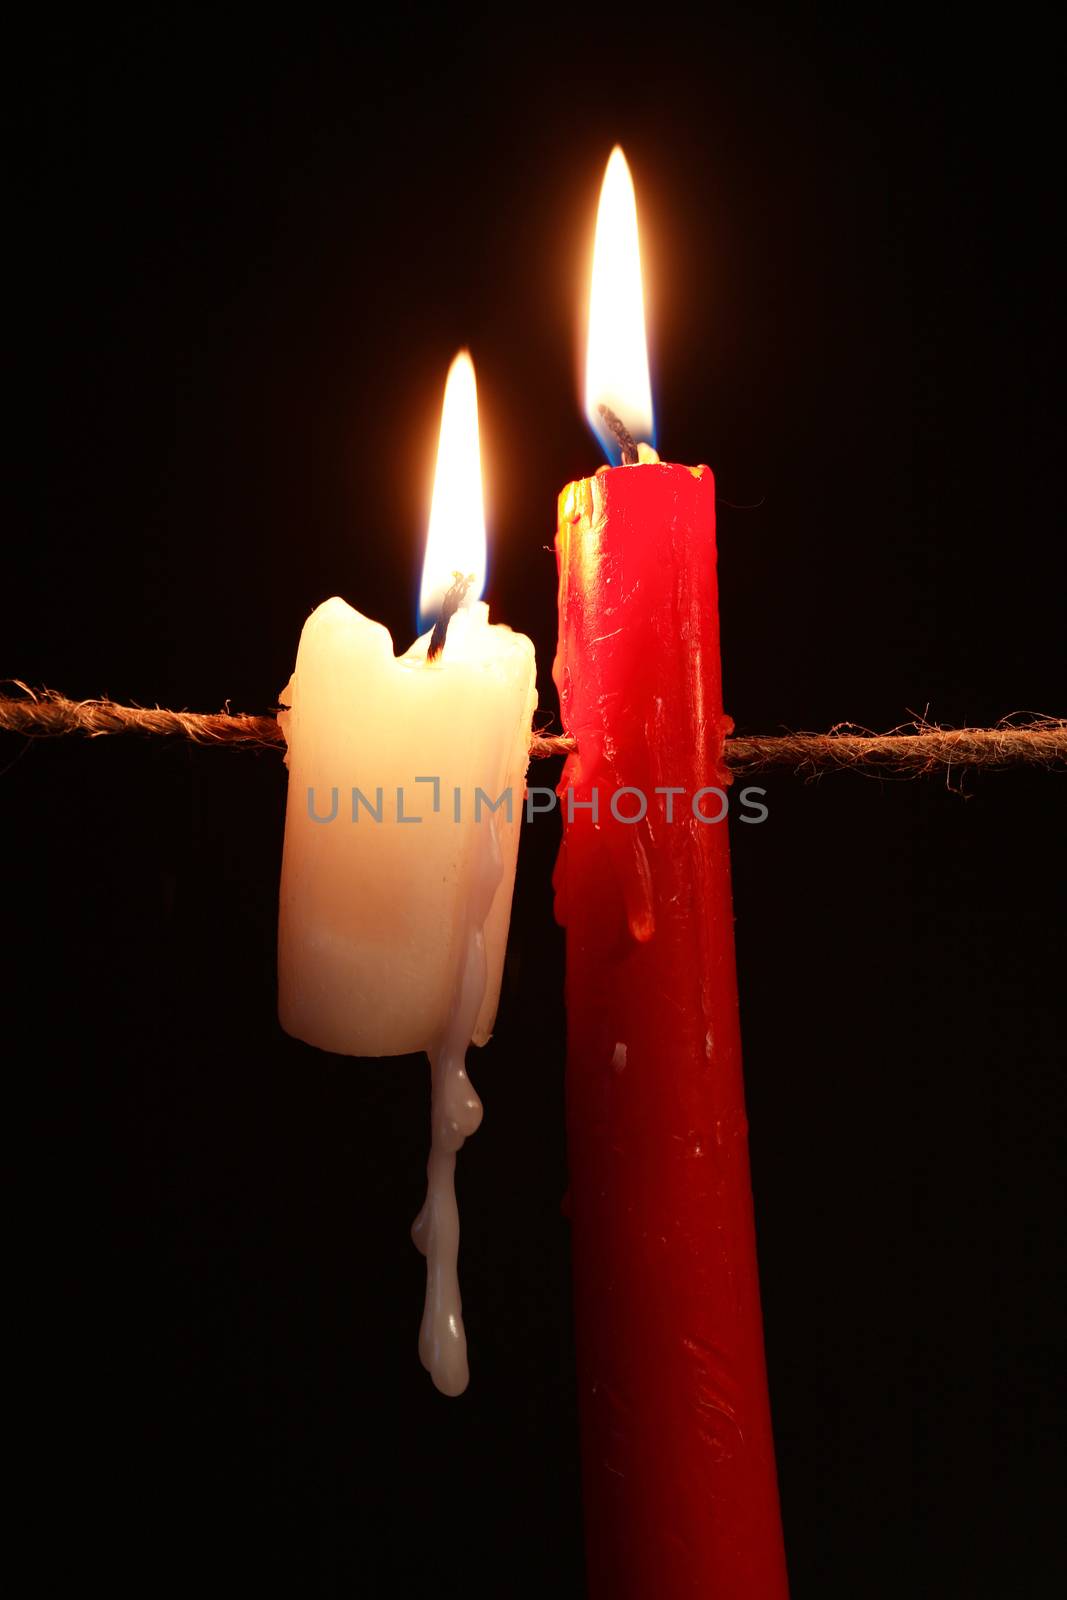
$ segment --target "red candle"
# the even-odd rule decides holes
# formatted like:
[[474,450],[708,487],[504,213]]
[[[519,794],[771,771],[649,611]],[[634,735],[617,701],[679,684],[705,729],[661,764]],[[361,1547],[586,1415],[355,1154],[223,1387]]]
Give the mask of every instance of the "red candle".
[[729,721],[722,709],[715,555],[714,481],[710,470],[650,462],[610,469],[566,488],[559,500],[560,636],[554,672],[565,726],[579,745],[562,776],[565,841],[557,870],[557,912],[567,931],[567,1107],[577,1346],[589,1582],[592,1599],[778,1600],[787,1594],[763,1350],[740,1050],[726,811],[729,779],[721,758]]

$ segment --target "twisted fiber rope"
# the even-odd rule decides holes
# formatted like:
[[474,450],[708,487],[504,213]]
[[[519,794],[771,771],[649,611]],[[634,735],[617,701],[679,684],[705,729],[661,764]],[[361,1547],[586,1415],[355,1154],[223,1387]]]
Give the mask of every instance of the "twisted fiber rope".
[[[730,737],[723,756],[733,772],[740,776],[786,767],[808,777],[829,769],[851,769],[907,778],[954,767],[1001,768],[1022,763],[1067,770],[1067,718],[1006,718],[994,728],[947,729],[919,720],[880,735],[844,722],[824,733],[788,733],[772,736]],[[129,733],[182,737],[197,743],[264,748],[284,745],[284,737],[274,715],[248,716],[225,712],[206,714],[122,705],[107,699],[75,701],[49,689],[34,690],[18,680],[10,680],[20,696],[0,695],[0,730],[41,738],[80,733],[93,737]],[[569,754],[576,748],[571,736],[533,734],[530,757],[537,759]]]

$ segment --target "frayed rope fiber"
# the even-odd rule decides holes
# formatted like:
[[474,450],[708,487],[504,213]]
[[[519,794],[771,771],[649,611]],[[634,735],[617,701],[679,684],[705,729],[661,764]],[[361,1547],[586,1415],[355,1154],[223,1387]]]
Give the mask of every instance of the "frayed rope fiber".
[[[1043,717],[1011,717],[992,728],[947,729],[919,720],[882,735],[842,723],[827,732],[727,738],[723,759],[736,776],[785,768],[807,777],[832,769],[849,769],[895,777],[913,777],[954,768],[1000,768],[1022,764],[1067,770],[1067,719]],[[207,714],[123,705],[107,699],[75,701],[49,689],[32,689],[17,679],[11,681],[19,696],[0,695],[0,730],[37,738],[79,733],[92,737],[129,733],[181,737],[200,744],[266,748],[283,746],[285,737],[274,715],[246,716],[224,712]],[[571,754],[576,747],[572,737],[534,733],[530,754],[535,759]]]

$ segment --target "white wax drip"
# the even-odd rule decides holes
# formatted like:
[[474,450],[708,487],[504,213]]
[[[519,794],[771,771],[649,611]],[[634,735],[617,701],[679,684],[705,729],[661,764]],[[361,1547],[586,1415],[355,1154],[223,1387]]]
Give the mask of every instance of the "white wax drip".
[[475,832],[476,856],[460,945],[456,983],[443,1036],[431,1056],[431,1148],[428,1162],[426,1199],[412,1227],[412,1238],[427,1260],[426,1296],[419,1338],[419,1356],[439,1392],[456,1397],[468,1387],[469,1371],[458,1277],[459,1218],[454,1179],[457,1152],[482,1121],[482,1104],[466,1073],[465,1056],[476,1026],[487,982],[484,925],[503,874],[503,858],[494,817]]

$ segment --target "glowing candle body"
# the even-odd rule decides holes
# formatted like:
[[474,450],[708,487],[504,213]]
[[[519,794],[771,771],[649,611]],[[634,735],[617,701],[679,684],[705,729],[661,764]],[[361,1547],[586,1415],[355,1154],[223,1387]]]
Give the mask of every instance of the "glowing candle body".
[[[484,922],[486,982],[471,1038],[482,1045],[491,1033],[498,1000],[513,886],[534,693],[533,647],[526,637],[490,623],[484,602],[451,619],[446,650],[428,665],[426,634],[398,659],[387,629],[335,598],[316,608],[302,630],[295,673],[281,696],[290,788],[283,857],[279,938],[279,1006],[285,1031],[324,1049],[362,1057],[430,1051],[443,1031],[465,955],[462,910],[471,896],[481,850],[500,850],[500,880]],[[510,788],[510,800],[493,812],[489,807]]]
[[467,1385],[467,1366],[456,1274],[458,1227],[452,1178],[456,1151],[481,1120],[481,1106],[463,1068],[467,1044],[488,1040],[496,1013],[511,904],[535,691],[534,650],[528,638],[488,622],[488,607],[480,603],[452,617],[443,654],[427,662],[428,633],[397,660],[387,630],[335,598],[318,607],[303,628],[294,675],[282,696],[289,777],[279,919],[279,1011],[285,1031],[322,1049],[363,1057],[426,1051],[433,1067],[433,1139],[426,1206],[416,1224],[415,1239],[428,1258],[427,1300],[419,1351],[438,1388],[457,1394]]
[[[714,483],[709,469],[651,464],[619,467],[569,486],[560,497],[558,536],[560,631],[555,673],[565,727],[579,745],[563,774],[565,837],[557,873],[557,914],[567,929],[567,1116],[587,1550],[592,1600],[689,1600],[780,1600],[787,1593],[765,1372],[742,1081],[727,825],[697,819],[693,797],[730,782],[720,760],[729,722],[722,710],[715,562]],[[609,800],[623,786],[639,791],[649,810],[636,824],[617,821]],[[718,817],[723,801],[710,791],[696,801],[703,816]],[[619,797],[617,812],[637,816],[641,798]],[[599,815],[585,808],[598,790]]]

